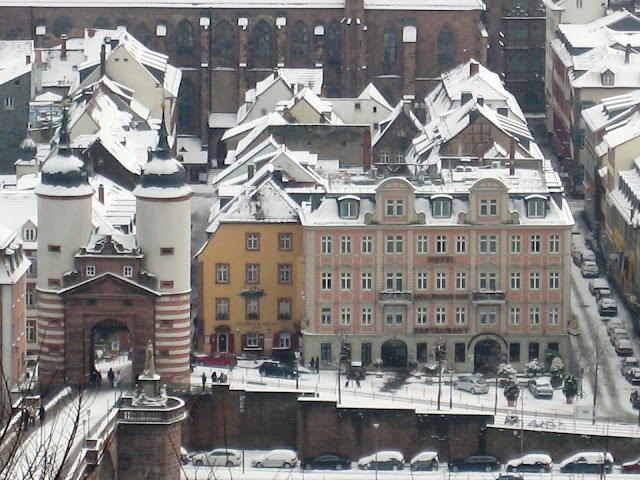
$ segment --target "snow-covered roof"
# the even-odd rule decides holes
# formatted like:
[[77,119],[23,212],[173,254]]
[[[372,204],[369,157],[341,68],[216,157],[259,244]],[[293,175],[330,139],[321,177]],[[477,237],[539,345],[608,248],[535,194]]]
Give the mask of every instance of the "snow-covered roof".
[[[576,88],[586,88],[590,87],[603,88],[629,88],[640,87],[640,55],[634,51],[627,56],[624,49],[608,47],[600,47],[573,58],[573,72],[574,78],[571,85]],[[613,73],[612,83],[606,83],[603,78],[607,71]]]
[[594,132],[615,124],[628,117],[634,113],[640,103],[640,90],[634,90],[634,91],[602,99],[597,105],[582,110],[581,114],[590,129]]
[[406,104],[406,100],[401,100],[392,111],[388,117],[380,123],[380,129],[372,139],[372,146],[375,146],[379,140],[383,138],[387,131],[389,130],[401,113],[405,112],[405,113],[418,132],[423,132],[423,126],[411,109],[405,108]]

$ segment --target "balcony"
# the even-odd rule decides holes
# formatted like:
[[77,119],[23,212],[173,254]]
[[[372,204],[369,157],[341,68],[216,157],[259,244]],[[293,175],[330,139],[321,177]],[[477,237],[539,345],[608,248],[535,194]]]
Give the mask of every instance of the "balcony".
[[472,296],[472,301],[476,303],[484,303],[489,304],[502,303],[506,303],[506,293],[503,291],[473,291]]
[[379,298],[379,302],[386,304],[407,304],[412,302],[412,291],[383,291],[378,294]]

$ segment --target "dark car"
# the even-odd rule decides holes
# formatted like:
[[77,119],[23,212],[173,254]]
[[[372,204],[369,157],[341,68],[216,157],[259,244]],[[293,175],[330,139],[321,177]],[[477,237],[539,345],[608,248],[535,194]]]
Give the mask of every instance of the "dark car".
[[560,469],[561,473],[590,473],[597,474],[602,472],[603,470],[607,473],[611,473],[613,468],[614,459],[610,452],[594,451],[590,452],[581,452],[573,455],[560,463]]
[[270,361],[265,361],[260,365],[259,370],[260,375],[264,376],[273,377],[278,377],[290,379],[294,379],[298,376],[297,372],[291,367],[278,362]]
[[484,471],[489,472],[500,469],[501,465],[500,461],[496,457],[489,455],[473,455],[463,459],[451,461],[448,465],[449,470],[454,472],[463,471]]
[[300,465],[303,470],[321,469],[328,470],[336,470],[351,469],[351,462],[348,457],[337,453],[327,453],[312,457],[306,458],[301,461]]

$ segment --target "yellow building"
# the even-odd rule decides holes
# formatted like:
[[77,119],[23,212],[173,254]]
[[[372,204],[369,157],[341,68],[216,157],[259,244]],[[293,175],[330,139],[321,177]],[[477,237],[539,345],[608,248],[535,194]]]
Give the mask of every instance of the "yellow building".
[[199,351],[207,353],[224,352],[243,354],[286,356],[297,350],[304,310],[303,293],[303,239],[299,216],[299,206],[269,176],[258,185],[253,185],[248,194],[239,195],[224,206],[215,216],[206,232],[211,236],[196,256],[199,268],[200,302],[197,336]]

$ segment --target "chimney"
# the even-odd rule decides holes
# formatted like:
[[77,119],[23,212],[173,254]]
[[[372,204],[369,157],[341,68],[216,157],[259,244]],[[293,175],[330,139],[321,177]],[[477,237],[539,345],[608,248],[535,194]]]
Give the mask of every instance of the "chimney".
[[631,46],[630,44],[626,44],[625,51],[625,64],[627,64],[630,62]]
[[252,179],[254,175],[255,171],[255,165],[253,164],[249,164],[247,167],[247,175],[248,179]]
[[152,160],[153,156],[153,150],[150,148],[148,148],[147,153],[147,161],[150,162]]
[[67,59],[67,36],[64,32],[60,37],[61,39],[61,50],[60,59],[64,61],[65,60]]
[[472,60],[471,62],[470,60],[470,76],[473,76],[478,74],[479,72],[479,63],[475,62],[477,61]]
[[477,99],[477,104],[481,106],[485,105],[484,104],[484,98],[482,96],[478,96]]
[[100,184],[98,188],[98,198],[100,203],[104,205],[105,203],[104,189],[104,185],[102,184]]
[[515,162],[513,161],[512,160],[509,164],[509,174],[510,176],[514,176],[515,174]]
[[25,61],[26,59],[26,63],[24,64],[28,65],[31,64],[31,56],[29,55],[27,55]]
[[461,105],[463,105],[469,101],[473,98],[473,96],[471,92],[462,92],[461,97]]
[[323,124],[328,122],[327,121],[324,113],[320,113],[319,122],[319,123]]
[[104,76],[105,74],[106,53],[106,45],[104,42],[101,46],[100,59],[100,77]]
[[364,130],[363,137],[363,169],[365,172],[371,170],[371,132],[368,128]]
[[515,161],[515,140],[513,139],[511,139],[509,149],[509,153],[510,165],[513,165]]

